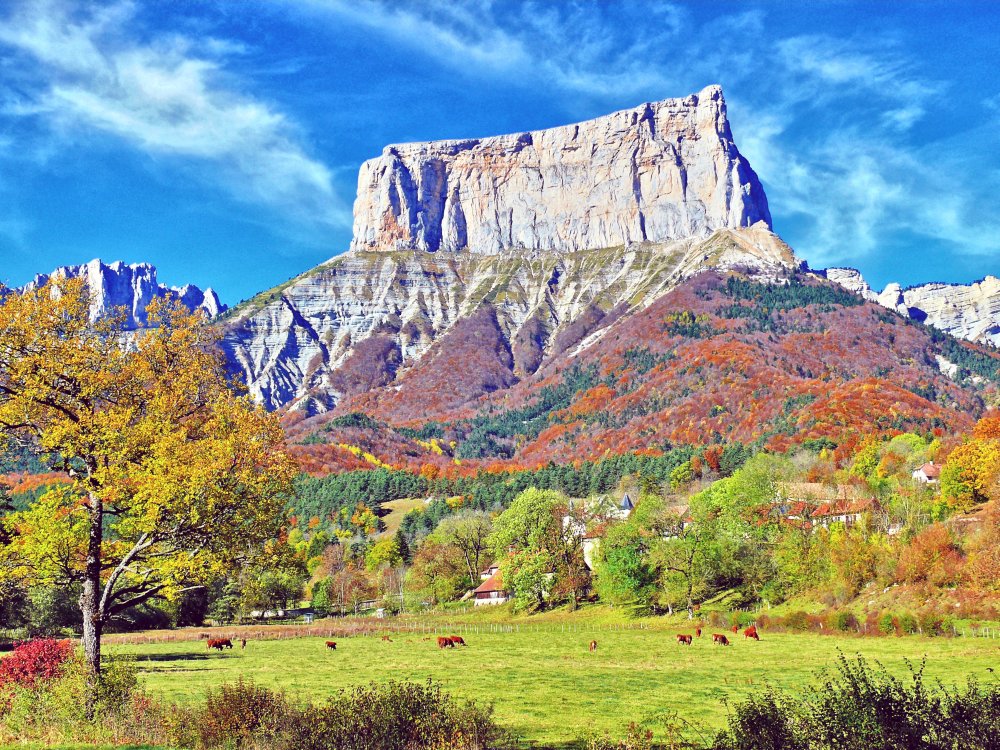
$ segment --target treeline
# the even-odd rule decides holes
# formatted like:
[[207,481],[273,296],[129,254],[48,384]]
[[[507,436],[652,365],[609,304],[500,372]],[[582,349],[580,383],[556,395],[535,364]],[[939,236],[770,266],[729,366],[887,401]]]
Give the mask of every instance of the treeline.
[[296,480],[294,497],[289,506],[299,525],[308,525],[311,519],[319,519],[321,524],[363,505],[375,509],[384,503],[403,498],[422,497],[438,498],[423,509],[410,512],[403,520],[403,530],[411,538],[422,530],[431,530],[444,517],[455,511],[444,499],[461,496],[463,509],[496,510],[507,507],[518,494],[530,487],[555,490],[574,498],[609,492],[626,476],[633,476],[648,486],[669,485],[673,471],[693,460],[708,457],[707,463],[721,476],[727,476],[740,467],[755,452],[751,448],[737,444],[704,447],[680,446],[655,455],[629,453],[580,463],[560,465],[552,463],[534,470],[501,472],[480,471],[474,476],[432,478],[408,471],[382,468],[336,474],[318,478],[303,475]]
[[[738,302],[716,310],[720,317],[731,319],[746,319],[751,323],[751,330],[770,332],[784,332],[784,326],[774,314],[814,305],[820,305],[827,309],[837,306],[851,307],[863,304],[863,299],[847,290],[830,285],[809,285],[795,279],[786,284],[761,283],[729,276],[722,292]],[[751,301],[752,305],[740,304]]]

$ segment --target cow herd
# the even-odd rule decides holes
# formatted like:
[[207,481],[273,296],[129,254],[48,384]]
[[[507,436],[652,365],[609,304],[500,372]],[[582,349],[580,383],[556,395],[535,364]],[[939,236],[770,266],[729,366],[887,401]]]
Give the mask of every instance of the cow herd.
[[[452,635],[450,636],[437,636],[436,641],[439,649],[453,648],[457,646],[468,646],[461,636]],[[221,651],[225,648],[233,649],[234,645],[230,638],[207,638],[207,648]],[[698,626],[695,630],[695,635],[678,633],[676,637],[678,644],[691,646],[695,637],[702,638],[702,628]],[[729,638],[723,633],[712,633],[713,644],[725,646],[731,645]],[[743,630],[744,639],[760,640],[756,625],[751,625]],[[597,651],[598,643],[595,639],[589,642],[589,650],[592,654]],[[325,647],[330,650],[336,650],[338,644],[334,641],[325,641]],[[244,638],[240,640],[241,649],[245,649],[248,641]],[[388,635],[382,635],[381,640],[385,642],[392,642]],[[739,627],[734,625],[731,629],[734,635],[739,633]],[[423,640],[431,640],[427,638]]]
[[[713,644],[728,646],[732,644],[729,639],[724,633],[712,633]],[[745,639],[760,640],[756,625],[751,625],[743,630],[743,635]],[[691,646],[693,643],[693,636],[689,634],[676,634],[678,644]],[[734,635],[739,633],[739,627],[734,625],[731,629]],[[702,635],[702,630],[700,627],[696,629],[696,637],[700,638]]]

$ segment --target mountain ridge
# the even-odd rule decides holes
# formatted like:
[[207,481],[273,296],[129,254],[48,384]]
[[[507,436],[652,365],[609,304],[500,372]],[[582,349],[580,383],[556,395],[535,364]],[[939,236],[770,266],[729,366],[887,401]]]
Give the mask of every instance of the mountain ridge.
[[156,267],[148,263],[125,264],[122,260],[106,264],[99,259],[95,259],[85,264],[62,266],[47,274],[38,274],[32,281],[14,290],[21,292],[38,289],[53,278],[83,278],[92,297],[90,318],[95,319],[117,308],[125,311],[124,329],[132,331],[148,326],[146,307],[156,298],[173,297],[192,311],[203,310],[210,318],[214,318],[227,309],[211,287],[202,290],[191,283],[180,287],[169,287],[158,282]]
[[923,322],[962,339],[1000,347],[1000,278],[989,274],[982,279],[965,284],[930,282],[904,287],[897,283],[888,283],[881,293],[873,290],[857,268],[830,268],[818,273],[867,299],[919,322]]

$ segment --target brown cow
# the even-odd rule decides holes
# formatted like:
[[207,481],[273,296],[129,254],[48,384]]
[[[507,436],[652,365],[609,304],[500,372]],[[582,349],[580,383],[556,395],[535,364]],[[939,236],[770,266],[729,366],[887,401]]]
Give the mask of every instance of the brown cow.
[[437,643],[438,647],[442,649],[447,648],[454,648],[454,644],[450,637],[437,636]]
[[739,631],[739,626],[734,624],[731,628],[732,633],[737,634]]
[[755,640],[759,641],[759,636],[755,625],[751,625],[743,631],[744,638],[751,638]]
[[726,646],[730,645],[728,638],[723,634],[712,634],[713,642],[721,645]]
[[679,644],[692,645],[693,639],[691,635],[687,634],[677,634],[677,640]]
[[589,645],[589,651],[593,653],[593,652],[597,652],[598,644],[596,640],[592,640]]
[[391,640],[389,636],[387,635],[383,635],[382,637],[381,635],[381,640],[385,642],[391,642]]
[[242,638],[241,641],[241,650],[245,650],[247,642],[247,638]]
[[336,642],[332,641],[326,641],[326,644],[325,644],[327,648],[332,650],[336,650]]
[[457,646],[459,645],[463,646],[467,645],[463,638],[459,636],[452,635],[450,638],[453,644]]
[[233,649],[233,645],[230,639],[226,638],[227,639],[218,638],[220,639],[209,639],[207,642],[207,649],[216,649],[221,651],[225,648]]
[[702,637],[702,629],[703,628],[699,627],[697,628],[696,629],[696,635],[698,638]]

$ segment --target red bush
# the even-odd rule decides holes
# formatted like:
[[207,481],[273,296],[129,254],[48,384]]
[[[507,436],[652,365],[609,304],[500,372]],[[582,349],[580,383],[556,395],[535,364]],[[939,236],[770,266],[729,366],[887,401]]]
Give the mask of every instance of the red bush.
[[45,639],[37,639],[18,644],[9,656],[0,659],[0,688],[16,685],[29,688],[34,687],[38,682],[47,680],[60,676],[64,666],[72,654],[72,646],[69,640]]

